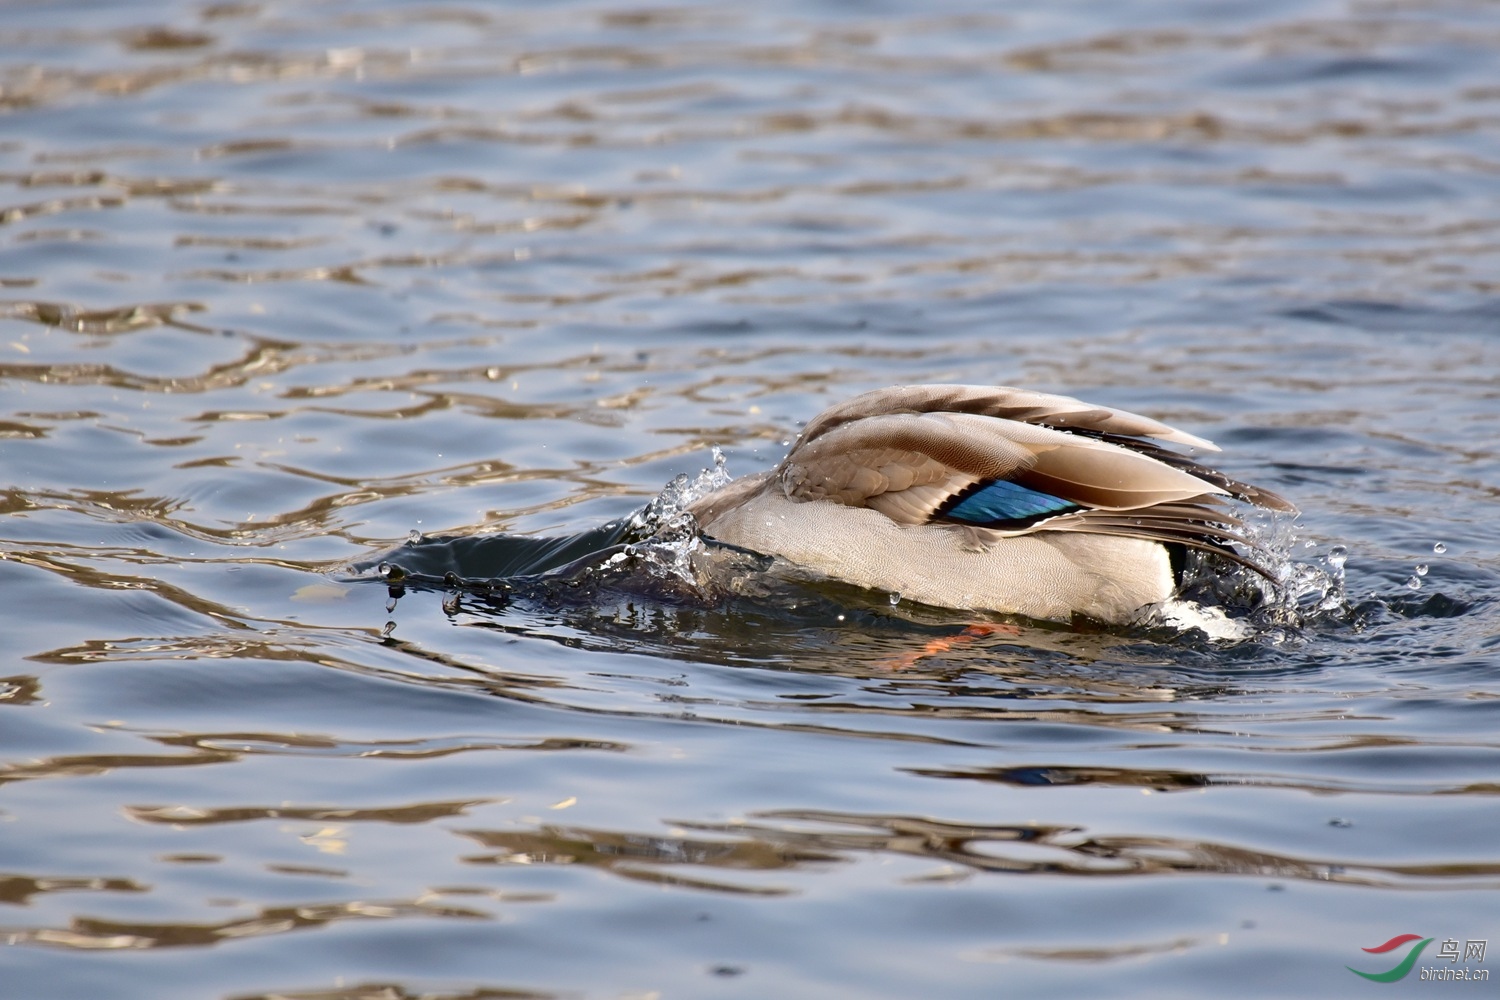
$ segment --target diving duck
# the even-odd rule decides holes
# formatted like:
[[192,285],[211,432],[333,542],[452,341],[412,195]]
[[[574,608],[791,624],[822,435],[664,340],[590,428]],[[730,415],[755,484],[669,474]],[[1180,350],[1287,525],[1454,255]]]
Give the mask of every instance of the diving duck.
[[1145,417],[1063,396],[1007,387],[914,384],[868,391],[822,412],[808,424],[775,469],[736,480],[688,505],[705,537],[778,558],[782,569],[795,576],[832,578],[933,606],[992,611],[1067,622],[1077,614],[1109,623],[1130,623],[1175,594],[1185,548],[1210,551],[1269,577],[1226,502],[1230,498],[1275,511],[1295,511],[1290,503],[1270,491],[1238,482],[1156,442],[1218,452],[1213,443]]

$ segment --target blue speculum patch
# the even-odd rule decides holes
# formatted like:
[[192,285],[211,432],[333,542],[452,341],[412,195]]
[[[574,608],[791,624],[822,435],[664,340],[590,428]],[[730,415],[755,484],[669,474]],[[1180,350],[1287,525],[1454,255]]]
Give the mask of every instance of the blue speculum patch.
[[1027,522],[1083,509],[1078,503],[1026,487],[1008,480],[998,480],[987,483],[978,484],[938,511],[939,516],[964,523],[990,526],[1007,523]]

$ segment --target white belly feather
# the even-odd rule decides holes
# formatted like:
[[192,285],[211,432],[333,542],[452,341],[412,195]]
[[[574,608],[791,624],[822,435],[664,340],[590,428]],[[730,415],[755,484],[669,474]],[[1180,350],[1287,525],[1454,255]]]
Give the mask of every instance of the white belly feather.
[[1111,623],[1135,620],[1142,608],[1168,599],[1175,589],[1168,553],[1161,543],[1144,539],[1048,531],[1001,539],[988,552],[965,549],[963,528],[944,525],[899,525],[875,510],[843,506],[829,501],[794,502],[775,490],[766,490],[712,518],[703,528],[708,537],[781,558],[803,570],[873,589],[899,593],[903,598],[937,606],[1016,613],[1040,619],[1067,620],[1077,613]]

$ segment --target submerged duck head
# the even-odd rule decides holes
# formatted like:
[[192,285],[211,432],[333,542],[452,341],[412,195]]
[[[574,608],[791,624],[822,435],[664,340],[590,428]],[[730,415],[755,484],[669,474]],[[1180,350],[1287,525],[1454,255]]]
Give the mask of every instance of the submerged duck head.
[[1128,623],[1173,595],[1178,585],[1174,564],[1185,548],[1209,551],[1268,576],[1227,502],[1234,499],[1278,512],[1296,509],[1276,493],[1230,479],[1164,444],[1218,451],[1211,442],[1142,416],[1061,396],[1007,387],[959,385],[912,385],[873,390],[827,409],[808,423],[785,458],[771,471],[738,479],[688,506],[706,537],[772,556],[791,575],[832,578],[941,607],[1002,612],[1062,621],[1080,615],[1112,623]]

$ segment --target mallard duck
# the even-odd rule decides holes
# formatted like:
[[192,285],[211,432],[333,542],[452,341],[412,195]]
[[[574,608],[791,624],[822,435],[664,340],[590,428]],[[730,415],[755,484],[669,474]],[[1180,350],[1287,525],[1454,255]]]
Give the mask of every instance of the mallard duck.
[[794,576],[832,578],[930,605],[1067,621],[1077,614],[1109,623],[1130,623],[1175,594],[1185,548],[1206,550],[1269,576],[1225,501],[1232,498],[1275,511],[1295,511],[1289,502],[1269,491],[1235,481],[1155,442],[1218,451],[1211,442],[1142,416],[1062,396],[1008,387],[915,384],[874,390],[827,409],[806,426],[784,459],[771,471],[740,478],[688,505],[702,533],[710,539],[778,558],[777,566]]

